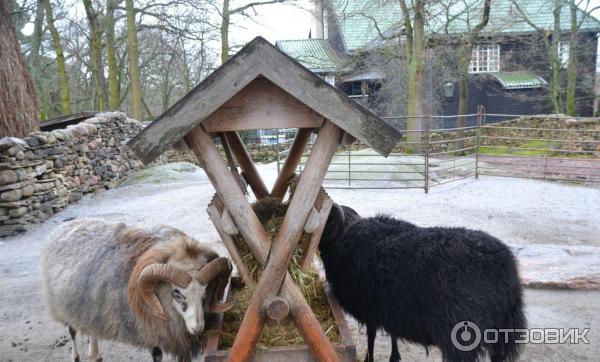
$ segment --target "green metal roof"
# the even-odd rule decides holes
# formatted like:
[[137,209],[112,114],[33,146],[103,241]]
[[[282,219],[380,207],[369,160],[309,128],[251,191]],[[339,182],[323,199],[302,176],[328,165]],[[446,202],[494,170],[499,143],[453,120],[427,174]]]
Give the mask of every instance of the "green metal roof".
[[505,89],[519,89],[540,88],[546,86],[547,82],[542,78],[530,72],[523,71],[519,72],[502,72],[488,73],[500,82]]
[[331,72],[335,71],[340,62],[338,57],[325,39],[303,39],[299,40],[284,40],[276,42],[276,46],[285,53],[297,61],[310,70],[317,73],[322,72]]
[[[546,30],[552,30],[554,25],[553,9],[555,0],[495,0],[491,2],[490,17],[488,24],[481,33],[525,33],[537,31],[527,22],[526,18],[537,27]],[[455,19],[449,24],[448,33],[462,33],[470,30],[479,22],[483,8],[483,0],[470,0],[470,11],[465,11],[465,4],[461,3],[451,9],[451,13],[457,14]],[[592,16],[587,16],[581,26],[580,31],[600,31],[600,21]],[[570,31],[570,10],[567,3],[561,9],[560,18],[561,30],[566,32]],[[430,31],[436,33],[446,32],[443,28],[446,16],[440,17],[430,25]],[[579,21],[587,14],[579,8],[577,15]]]
[[332,9],[335,15],[336,21],[345,44],[347,50],[350,51],[364,47],[368,43],[378,38],[380,33],[386,33],[393,25],[398,24],[402,21],[402,15],[399,4],[396,0],[331,0]]
[[[401,10],[397,0],[329,0],[333,10],[337,24],[348,51],[359,49],[364,47],[372,41],[379,42],[381,33],[387,36],[403,27]],[[536,31],[525,19],[514,2],[534,25],[541,29],[552,30],[554,21],[553,14],[554,0],[507,0],[494,0],[491,4],[490,19],[482,34],[501,33],[527,33]],[[450,8],[450,15],[446,17],[446,10],[442,8],[439,2],[435,2],[426,10],[430,14],[438,14],[428,21],[426,31],[430,34],[448,32],[452,34],[462,33],[470,30],[478,23],[482,13],[484,0],[468,0],[459,2]],[[600,20],[588,15],[583,22],[580,31],[589,32],[600,32]],[[570,11],[568,5],[561,7],[561,30],[565,32],[570,31]],[[585,11],[579,10],[577,16],[580,21],[585,15]],[[446,29],[447,18],[453,18]]]

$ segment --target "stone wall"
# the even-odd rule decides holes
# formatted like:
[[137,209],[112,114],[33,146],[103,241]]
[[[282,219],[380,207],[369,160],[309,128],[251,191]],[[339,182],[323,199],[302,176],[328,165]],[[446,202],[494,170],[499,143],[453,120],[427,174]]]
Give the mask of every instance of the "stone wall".
[[25,225],[41,222],[62,209],[68,204],[80,199],[83,194],[114,187],[131,171],[139,169],[143,163],[135,158],[125,143],[143,128],[140,122],[128,118],[123,112],[112,113],[101,113],[78,124],[62,129],[49,132],[35,132],[24,138],[5,137],[0,139],[0,237],[14,235],[25,230]]

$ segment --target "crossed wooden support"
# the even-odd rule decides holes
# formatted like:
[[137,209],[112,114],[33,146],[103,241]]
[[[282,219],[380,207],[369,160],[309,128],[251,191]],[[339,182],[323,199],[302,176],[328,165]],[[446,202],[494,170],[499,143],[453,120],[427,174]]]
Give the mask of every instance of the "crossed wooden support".
[[[327,120],[320,130],[303,172],[300,177],[279,231],[272,243],[235,178],[223,160],[209,134],[199,125],[186,135],[185,139],[213,184],[223,207],[222,211],[214,202],[209,208],[209,214],[239,270],[247,275],[230,234],[240,232],[256,259],[264,268],[262,274],[238,332],[229,356],[229,361],[249,361],[267,319],[283,319],[289,315],[318,361],[340,361],[338,356],[299,289],[287,272],[294,251],[303,232],[308,225],[321,189],[321,185],[336,148],[342,137],[343,131]],[[310,134],[310,129],[300,129],[274,186],[273,191],[269,194],[237,132],[224,132],[227,143],[242,169],[242,173],[258,199],[269,195],[283,199],[289,180],[293,174]],[[321,215],[327,218],[332,202],[326,198],[319,206]],[[309,258],[304,260],[303,265],[308,264],[317,247],[316,242],[311,242],[306,254]],[[317,227],[312,235],[318,242],[321,230]],[[228,227],[229,217],[234,223]]]

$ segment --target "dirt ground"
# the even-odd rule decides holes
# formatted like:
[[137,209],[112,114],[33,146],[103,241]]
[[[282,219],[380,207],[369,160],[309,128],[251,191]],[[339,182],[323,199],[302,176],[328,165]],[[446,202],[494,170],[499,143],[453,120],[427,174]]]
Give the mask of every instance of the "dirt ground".
[[[127,186],[87,197],[40,225],[33,226],[27,233],[0,241],[0,361],[69,361],[70,347],[65,328],[48,318],[40,291],[39,258],[49,232],[66,219],[91,216],[140,224],[168,224],[179,228],[201,241],[215,241],[215,246],[225,253],[204,211],[214,191],[204,173],[200,170],[184,165],[170,165],[135,176]],[[575,245],[600,246],[600,189],[555,184],[528,180],[485,177],[478,180],[471,180],[439,187],[426,196],[421,190],[387,191],[329,190],[333,200],[352,206],[365,216],[386,212],[422,225],[459,225],[485,230],[507,242],[525,247],[531,244],[553,244],[562,249]],[[575,328],[588,328],[589,344],[573,345],[525,345],[522,361],[597,361],[600,354],[600,291],[527,290],[525,294],[527,315],[530,327]],[[105,361],[150,361],[150,353],[116,343],[102,342],[101,351]],[[439,354],[433,349],[428,357],[423,348],[401,342],[401,353],[404,361],[440,361]],[[389,339],[381,334],[377,340],[376,353],[377,361],[388,361],[390,349]],[[366,346],[366,331],[351,321],[358,343],[359,358],[363,359]],[[268,184],[273,182],[276,171],[273,165],[259,166]],[[573,264],[573,270],[600,267],[600,253],[583,268]],[[82,346],[88,342],[85,337]]]

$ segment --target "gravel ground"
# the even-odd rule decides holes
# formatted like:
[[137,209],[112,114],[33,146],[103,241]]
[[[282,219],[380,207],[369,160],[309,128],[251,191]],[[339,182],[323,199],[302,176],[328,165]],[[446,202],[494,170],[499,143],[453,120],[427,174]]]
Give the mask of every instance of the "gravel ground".
[[[91,216],[131,223],[151,224],[162,223],[178,227],[201,241],[212,241],[224,252],[204,210],[215,191],[202,171],[184,164],[177,164],[158,168],[135,177],[123,187],[87,197],[40,225],[33,226],[26,234],[0,240],[0,361],[63,361],[69,358],[69,345],[65,328],[48,318],[40,293],[39,257],[48,233],[65,219]],[[329,190],[332,199],[353,207],[365,216],[386,212],[422,225],[454,225],[482,229],[510,243],[525,247],[529,244],[557,244],[557,248],[565,249],[575,245],[600,246],[600,189],[515,179],[484,177],[479,180],[467,180],[434,188],[428,196],[420,190],[385,191]],[[527,313],[531,326],[590,328],[588,345],[526,345],[522,360],[534,361],[597,360],[600,353],[600,314],[597,309],[600,291],[564,291],[527,289],[526,293]],[[148,352],[106,341],[100,348],[106,361],[150,360]],[[439,354],[434,349],[428,358],[422,348],[402,343],[401,350],[404,360],[417,361],[439,360]],[[388,338],[380,336],[377,341],[377,361],[386,361],[390,350]],[[366,332],[351,321],[358,343],[359,356],[364,357]],[[276,168],[272,164],[259,166],[268,185],[275,179]],[[600,260],[592,258],[591,264],[600,266]],[[578,265],[573,265],[573,269],[583,269]]]

